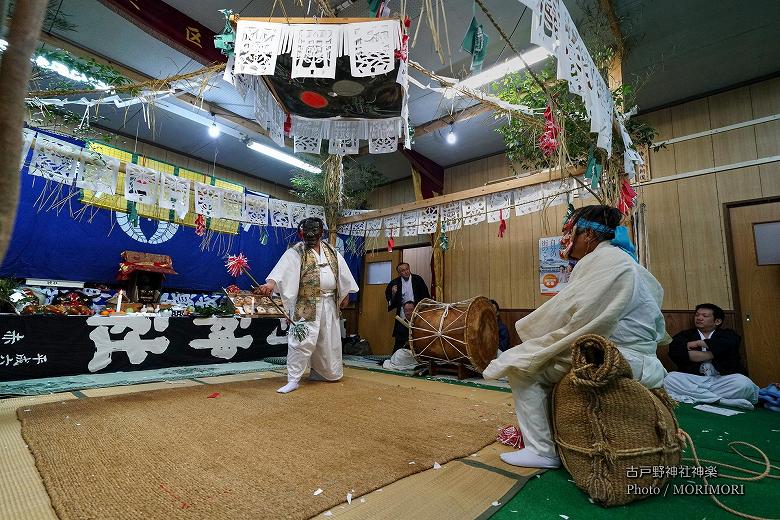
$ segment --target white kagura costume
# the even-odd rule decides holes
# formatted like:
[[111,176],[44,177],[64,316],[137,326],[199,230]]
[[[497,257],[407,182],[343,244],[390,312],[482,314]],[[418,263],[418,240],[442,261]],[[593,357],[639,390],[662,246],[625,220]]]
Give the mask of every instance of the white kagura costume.
[[666,372],[656,355],[657,344],[668,339],[661,309],[663,289],[653,276],[621,249],[605,240],[575,265],[565,289],[528,315],[514,324],[522,343],[504,352],[483,371],[485,379],[509,378],[520,428],[526,446],[542,457],[556,457],[549,417],[549,395],[553,387],[571,368],[571,344],[584,334],[598,334],[613,341],[631,366],[634,378],[648,388],[661,388]]
[[[285,252],[268,276],[267,281],[274,281],[287,312],[297,321],[303,318],[307,336],[300,341],[288,333],[288,352],[287,359],[288,381],[299,381],[310,364],[312,371],[309,378],[336,381],[343,377],[341,335],[339,315],[339,302],[349,294],[358,292],[359,288],[342,255],[326,242],[320,242],[320,255],[313,249],[306,249],[301,241]],[[304,252],[309,258],[303,258]]]

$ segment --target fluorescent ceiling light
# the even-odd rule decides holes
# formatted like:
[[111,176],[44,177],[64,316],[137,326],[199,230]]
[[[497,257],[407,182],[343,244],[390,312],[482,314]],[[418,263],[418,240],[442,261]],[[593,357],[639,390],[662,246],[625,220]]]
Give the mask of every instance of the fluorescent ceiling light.
[[538,47],[522,54],[522,58],[517,56],[508,60],[503,63],[496,65],[475,75],[469,77],[457,83],[454,87],[476,88],[492,82],[505,76],[513,72],[516,72],[525,68],[523,60],[530,66],[546,59],[550,55],[544,48]]
[[[66,65],[57,61],[51,61],[41,56],[31,58],[31,61],[40,67],[54,72],[62,76],[82,83],[86,83],[100,90],[112,90],[111,86],[99,80],[87,76],[70,68]],[[0,39],[0,52],[4,51],[8,48],[8,43],[5,39]]]
[[321,169],[288,154],[269,146],[257,142],[250,139],[246,144],[251,149],[258,152],[301,169],[314,173],[321,173]]

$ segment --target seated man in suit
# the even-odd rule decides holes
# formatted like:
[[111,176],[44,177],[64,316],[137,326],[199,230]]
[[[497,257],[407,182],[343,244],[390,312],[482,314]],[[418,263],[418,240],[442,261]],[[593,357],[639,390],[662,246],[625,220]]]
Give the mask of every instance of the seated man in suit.
[[684,331],[675,335],[669,349],[669,356],[678,367],[678,371],[671,372],[664,378],[664,387],[674,400],[689,403],[715,403],[747,409],[753,409],[753,405],[758,401],[758,387],[749,378],[742,374],[743,370],[740,362],[739,349],[741,337],[732,330],[719,328],[725,318],[724,310],[713,304],[706,303],[695,306],[695,328]]
[[[430,298],[430,294],[427,286],[423,278],[416,274],[412,274],[408,263],[402,262],[397,267],[397,271],[399,276],[387,284],[385,293],[388,304],[388,311],[395,310],[397,316],[408,320],[410,317],[406,316],[404,311],[403,304],[410,301],[414,303],[415,305],[425,298]],[[395,338],[393,351],[403,348],[408,338],[408,329],[396,320],[394,320],[393,337]]]

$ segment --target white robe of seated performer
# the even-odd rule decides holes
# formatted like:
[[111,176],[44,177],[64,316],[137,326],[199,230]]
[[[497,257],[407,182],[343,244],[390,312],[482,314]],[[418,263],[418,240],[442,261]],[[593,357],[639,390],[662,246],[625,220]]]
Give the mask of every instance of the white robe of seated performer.
[[666,372],[656,355],[657,344],[668,340],[661,308],[663,289],[655,278],[625,252],[607,242],[603,242],[577,263],[565,288],[533,312],[516,323],[515,327],[523,343],[505,351],[484,370],[483,376],[487,379],[509,378],[520,428],[526,446],[540,456],[556,457],[549,415],[549,395],[553,387],[571,369],[571,344],[584,334],[597,334],[612,340],[631,366],[634,378],[648,388],[660,388]]
[[698,375],[674,371],[668,374],[664,380],[664,387],[670,396],[675,400],[686,403],[716,403],[723,399],[732,400],[746,400],[753,404],[757,404],[759,387],[749,378],[741,374],[717,375]]
[[[343,256],[336,251],[338,259],[339,280],[337,281],[324,253],[324,245],[321,245],[317,261],[320,268],[320,289],[321,293],[316,310],[316,320],[304,322],[306,329],[306,337],[299,341],[288,332],[288,352],[287,359],[288,381],[299,381],[309,366],[316,374],[310,374],[310,378],[321,378],[330,381],[338,381],[343,375],[341,331],[336,289],[341,300],[351,293],[356,293],[359,289]],[[267,281],[273,280],[289,315],[294,318],[299,287],[302,258],[294,249],[290,248],[285,252],[267,278]],[[309,254],[318,254],[313,250],[309,250]]]

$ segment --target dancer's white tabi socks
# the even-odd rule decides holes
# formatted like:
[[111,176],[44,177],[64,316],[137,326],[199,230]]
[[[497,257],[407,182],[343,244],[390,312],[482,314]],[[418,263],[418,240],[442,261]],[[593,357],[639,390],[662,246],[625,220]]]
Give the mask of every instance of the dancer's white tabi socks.
[[557,457],[548,457],[539,455],[527,448],[511,452],[502,453],[500,457],[503,461],[511,465],[531,468],[554,469],[561,467],[561,460]]
[[277,390],[278,393],[286,394],[295,390],[298,389],[299,385],[299,381],[297,380],[292,380],[294,381],[290,381],[285,385]]

